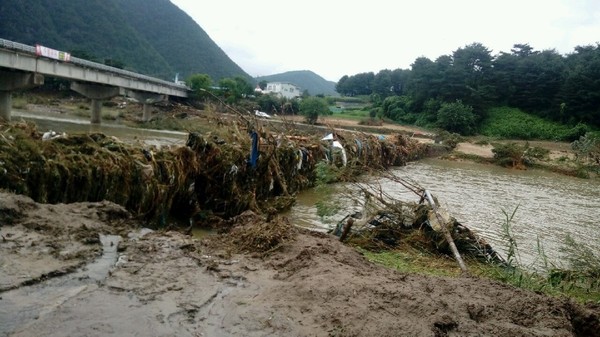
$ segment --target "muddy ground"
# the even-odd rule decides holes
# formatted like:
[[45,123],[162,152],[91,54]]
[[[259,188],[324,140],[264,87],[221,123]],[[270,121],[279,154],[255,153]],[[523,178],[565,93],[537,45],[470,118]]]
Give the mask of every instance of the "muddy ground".
[[[120,206],[106,202],[51,205],[40,205],[26,197],[0,192],[0,335],[13,336],[518,336],[598,336],[600,308],[575,304],[568,300],[553,298],[490,281],[471,277],[451,278],[405,274],[372,264],[354,249],[344,245],[329,235],[297,229],[281,218],[273,220],[285,225],[286,233],[277,245],[259,252],[244,248],[252,239],[247,234],[266,221],[252,214],[243,215],[235,224],[234,232],[197,239],[177,231],[157,231],[135,236],[142,224],[136,223]],[[58,288],[34,315],[26,315],[18,304],[42,294],[48,282],[67,276],[97,258],[102,252],[99,234],[121,235],[116,262],[112,261],[108,277],[93,283],[80,276],[71,281],[69,288]]]

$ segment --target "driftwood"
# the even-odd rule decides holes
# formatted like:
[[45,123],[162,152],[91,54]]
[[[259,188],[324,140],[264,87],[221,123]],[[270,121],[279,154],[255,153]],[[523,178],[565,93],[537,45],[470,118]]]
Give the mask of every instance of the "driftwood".
[[[394,246],[400,242],[402,237],[408,237],[411,232],[418,231],[424,234],[429,248],[451,253],[464,274],[468,274],[468,269],[461,255],[466,254],[485,261],[504,265],[504,260],[488,243],[466,227],[460,224],[443,209],[438,206],[437,202],[428,190],[409,180],[400,178],[388,172],[382,173],[386,179],[403,186],[418,197],[419,202],[404,202],[397,200],[384,190],[380,184],[355,184],[365,198],[363,202],[363,211],[344,218],[332,232],[343,241],[356,234],[355,238],[369,238]],[[356,192],[351,193],[356,197]]]
[[445,239],[449,245],[453,255],[463,273],[468,273],[468,270],[447,227],[448,221],[442,218],[430,192],[416,184],[404,179],[398,177],[392,174],[387,174],[386,178],[400,184],[409,190],[420,196],[420,202],[427,201],[435,214]]
[[445,238],[449,245],[455,259],[459,265],[463,273],[468,273],[468,270],[461,256],[451,235],[447,227],[448,222],[443,219],[438,210],[437,206],[434,201],[429,191],[425,190],[423,194],[425,197],[436,216],[437,219],[441,227],[441,230]]
[[351,229],[354,223],[354,218],[350,217],[347,221],[342,231],[340,236],[340,240],[341,242],[345,241],[345,240],[350,232]]

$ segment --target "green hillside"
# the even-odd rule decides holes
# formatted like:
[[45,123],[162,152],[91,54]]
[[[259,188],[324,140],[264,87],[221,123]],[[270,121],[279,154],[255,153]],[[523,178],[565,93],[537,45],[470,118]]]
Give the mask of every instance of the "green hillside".
[[184,12],[167,0],[72,0],[66,1],[44,0],[1,0],[0,5],[0,38],[31,45],[40,44],[51,48],[89,55],[99,62],[110,60],[123,64],[126,69],[170,80],[178,73],[182,79],[194,73],[206,73],[216,80],[225,77],[243,76],[251,78],[221,50],[198,24]]
[[274,82],[288,82],[297,85],[304,90],[308,90],[310,95],[317,95],[321,94],[327,96],[339,96],[335,89],[335,82],[325,80],[325,79],[311,71],[305,70],[300,71],[291,71],[283,73],[255,78],[257,82],[263,81]]

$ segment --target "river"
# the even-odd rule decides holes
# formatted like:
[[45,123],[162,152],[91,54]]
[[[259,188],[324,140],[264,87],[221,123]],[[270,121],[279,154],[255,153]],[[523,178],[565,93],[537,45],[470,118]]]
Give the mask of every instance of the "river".
[[[393,172],[400,177],[414,181],[431,192],[458,221],[480,234],[502,253],[506,243],[502,238],[502,225],[506,218],[503,211],[509,214],[516,210],[511,229],[518,246],[521,262],[525,266],[532,266],[539,261],[538,238],[550,262],[559,263],[563,256],[560,251],[567,235],[596,251],[600,250],[600,181],[575,178],[539,170],[514,170],[491,165],[428,159],[410,163],[404,167],[392,168]],[[35,122],[39,131],[74,132],[101,132],[124,140],[141,142],[152,145],[183,145],[187,136],[186,132],[130,128],[113,121],[103,121],[103,125],[90,125],[89,119],[66,116],[31,114],[17,110],[13,119],[21,118]],[[288,216],[298,225],[324,231],[328,229],[352,210],[361,208],[350,200],[345,200],[342,191],[349,187],[339,183],[330,191],[309,190],[302,192]],[[317,214],[315,203],[325,197],[330,198],[331,193],[340,195],[339,200],[345,210],[322,220]],[[417,201],[417,197],[400,186],[389,181],[381,183],[384,190],[401,200]]]
[[[537,269],[541,262],[538,246],[538,238],[549,262],[559,264],[564,257],[560,250],[567,235],[597,252],[600,248],[600,182],[570,177],[540,170],[513,170],[492,165],[431,159],[427,159],[392,169],[396,176],[417,182],[421,187],[428,189],[457,220],[482,236],[500,252],[505,253],[506,241],[502,239],[502,225],[506,219],[503,211],[510,215],[516,210],[511,226],[512,233],[516,241],[521,265]],[[293,221],[305,226],[325,231],[356,207],[351,200],[342,200],[344,211],[324,220],[317,216],[316,202],[332,193],[342,195],[342,190],[352,186],[339,184],[325,196],[314,190],[302,193],[289,215]],[[418,197],[398,184],[386,181],[372,183],[381,183],[382,189],[401,201],[418,201]]]
[[64,133],[68,134],[73,133],[102,133],[119,138],[120,140],[128,142],[138,142],[147,145],[163,146],[172,145],[184,145],[187,138],[188,133],[179,131],[159,130],[136,128],[128,127],[124,125],[119,121],[103,120],[101,124],[91,124],[89,118],[58,114],[51,112],[44,113],[40,112],[31,113],[17,110],[13,110],[12,117],[12,121],[17,121],[21,119],[35,123],[40,132],[54,131],[60,134]]

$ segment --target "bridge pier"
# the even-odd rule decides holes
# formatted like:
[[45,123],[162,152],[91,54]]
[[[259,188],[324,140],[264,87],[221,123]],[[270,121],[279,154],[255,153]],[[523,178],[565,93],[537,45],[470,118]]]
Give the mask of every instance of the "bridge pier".
[[10,121],[11,117],[12,103],[12,96],[11,92],[7,91],[0,91],[0,119],[7,121]]
[[149,104],[144,103],[143,106],[143,113],[142,120],[145,122],[149,121],[151,118],[151,105]]
[[102,104],[102,100],[98,99],[91,99],[91,118],[90,122],[93,124],[101,124],[101,116]]
[[12,108],[12,91],[29,89],[44,84],[44,76],[39,74],[0,70],[0,118],[6,121],[10,121]]
[[[5,119],[10,119],[11,96],[6,96],[14,90],[24,89],[43,83],[43,76],[66,79],[77,83],[72,85],[72,89],[93,100],[104,100],[118,95],[118,89],[152,93],[177,97],[187,98],[191,92],[189,88],[180,84],[127,71],[88,61],[75,57],[71,57],[69,62],[64,62],[49,55],[49,57],[37,55],[35,46],[30,46],[0,38],[0,91],[5,91],[0,96],[0,116]],[[97,122],[101,121],[101,102],[98,109],[98,102],[92,102],[93,121]],[[144,119],[150,119],[150,107],[146,106]],[[20,82],[26,86],[14,86],[11,82]],[[152,102],[141,100],[141,104],[152,104]],[[50,51],[60,53],[60,51],[48,49]],[[110,93],[98,94],[107,90]],[[88,86],[81,84],[87,82]]]
[[146,92],[142,92],[127,90],[123,95],[133,98],[139,102],[143,104],[143,115],[142,119],[145,123],[151,119],[151,106],[152,104],[164,101],[168,99],[167,95],[164,95]]
[[90,99],[91,99],[91,124],[101,124],[101,117],[102,101],[119,95],[121,90],[117,87],[114,87],[96,84],[85,83],[75,82],[71,82],[71,90],[72,90]]

